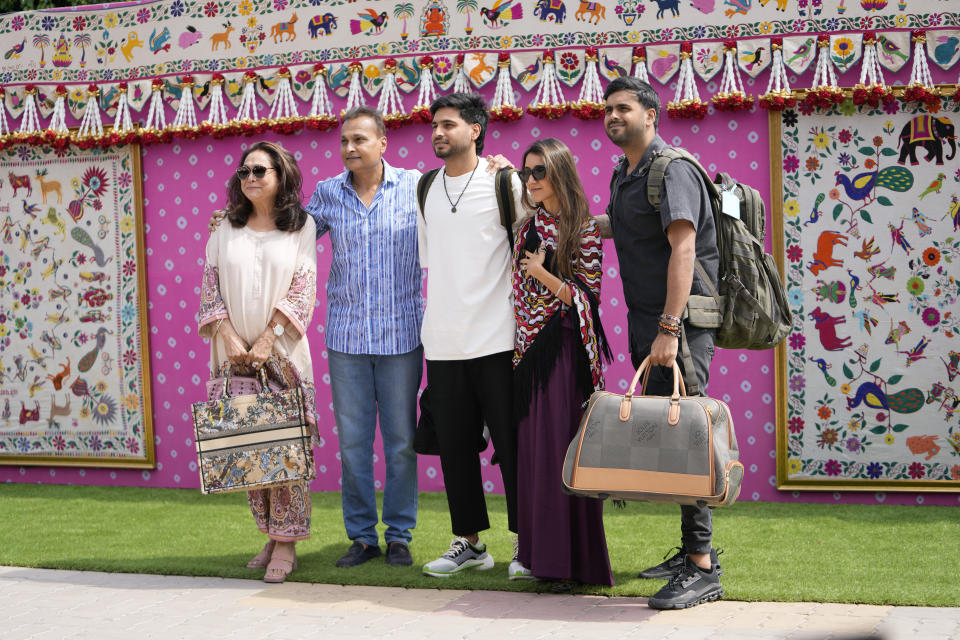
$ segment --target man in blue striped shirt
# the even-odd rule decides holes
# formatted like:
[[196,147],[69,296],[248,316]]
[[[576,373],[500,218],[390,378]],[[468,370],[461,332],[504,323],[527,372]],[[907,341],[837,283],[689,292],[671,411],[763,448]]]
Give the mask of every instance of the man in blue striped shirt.
[[384,122],[378,111],[360,106],[344,114],[341,130],[341,153],[346,171],[319,183],[307,209],[316,221],[318,238],[329,231],[333,253],[327,287],[328,305],[325,331],[334,411],[340,447],[342,471],[342,506],[345,526],[352,545],[336,566],[356,566],[381,555],[376,527],[378,522],[373,465],[373,447],[378,413],[386,466],[382,520],[385,525],[386,563],[397,567],[413,564],[408,547],[417,516],[417,457],[413,449],[417,396],[422,374],[423,350],[419,340],[423,313],[422,276],[418,255],[416,185],[421,172],[392,167],[382,157],[387,145]]

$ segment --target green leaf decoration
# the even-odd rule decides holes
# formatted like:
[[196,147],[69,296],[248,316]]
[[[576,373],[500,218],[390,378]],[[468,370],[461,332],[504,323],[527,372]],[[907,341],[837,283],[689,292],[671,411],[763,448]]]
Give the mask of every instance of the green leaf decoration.
[[897,151],[889,147],[886,147],[881,150],[881,154],[885,156],[893,156],[897,155]]
[[834,220],[837,220],[843,209],[843,205],[841,204],[837,204],[834,208],[832,214]]
[[892,427],[893,431],[898,433],[903,431],[908,428],[909,425],[905,424],[897,424]]
[[844,363],[842,368],[844,376],[848,378],[853,378],[853,373],[846,363]]
[[874,154],[874,148],[871,146],[864,146],[859,149],[859,153],[872,157]]
[[887,380],[888,385],[893,385],[898,383],[903,377],[901,374],[896,374],[892,376]]
[[872,433],[877,434],[882,434],[886,432],[886,427],[882,426],[878,426],[871,429],[870,430]]
[[863,209],[860,213],[861,218],[868,223],[872,223],[872,219],[868,211],[864,210]]
[[878,196],[876,200],[877,200],[877,202],[884,206],[892,206],[893,203],[885,196]]
[[879,358],[872,363],[869,367],[870,372],[876,372],[880,365],[881,361]]

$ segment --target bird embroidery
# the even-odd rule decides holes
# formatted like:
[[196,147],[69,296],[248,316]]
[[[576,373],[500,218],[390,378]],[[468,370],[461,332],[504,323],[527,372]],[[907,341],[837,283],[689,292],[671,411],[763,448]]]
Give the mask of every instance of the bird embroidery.
[[874,246],[875,238],[873,236],[868,240],[863,240],[861,250],[854,252],[854,256],[868,262],[872,256],[880,253],[880,249]]
[[905,366],[910,366],[911,364],[927,357],[923,353],[930,343],[930,341],[924,337],[921,337],[920,341],[911,349],[903,351],[898,350],[897,353],[903,354],[907,356]]
[[824,359],[809,357],[810,361],[814,363],[823,374],[827,383],[831,386],[836,386],[836,379],[831,376],[827,371],[828,369],[832,368],[833,364],[827,363]]
[[388,16],[387,12],[382,12],[378,15],[372,8],[368,8],[363,12],[358,12],[359,20],[355,19],[351,19],[350,23],[351,33],[355,35],[363,32],[369,35],[375,35],[380,34],[386,25]]
[[926,189],[919,197],[921,199],[928,194],[934,192],[939,194],[941,190],[946,176],[942,173],[938,173],[937,177]]
[[814,42],[814,38],[809,38],[797,47],[793,54],[786,60],[785,64],[790,67],[796,62],[805,58],[811,53],[811,48]]
[[825,198],[825,193],[820,193],[816,199],[812,210],[809,219],[803,223],[803,226],[816,223],[819,219],[821,214],[819,207],[823,202]]
[[519,19],[523,17],[522,6],[518,3],[513,4],[513,0],[496,0],[491,8],[482,7],[480,11],[483,19],[490,27],[495,29],[505,26],[505,22],[509,20]]
[[523,84],[529,81],[533,81],[537,79],[540,73],[540,58],[537,58],[534,63],[528,66],[517,75],[517,81]]
[[860,327],[872,336],[872,328],[878,326],[879,322],[878,320],[871,316],[868,310],[864,309],[855,313],[854,315],[860,322]]
[[4,59],[17,59],[24,50],[26,41],[25,37],[19,45],[15,45],[8,50],[4,55]]
[[742,63],[742,68],[748,72],[753,71],[754,67],[762,63],[762,54],[764,47],[760,46],[754,51],[744,51],[740,58]]
[[604,67],[607,71],[607,75],[612,78],[625,77],[629,75],[626,69],[625,69],[618,63],[614,60],[610,58],[604,53],[602,55],[602,59]]
[[896,192],[906,192],[913,186],[914,178],[912,173],[904,167],[887,167],[876,171],[857,174],[852,180],[840,171],[835,172],[837,186],[842,186],[848,197],[853,201],[864,200],[867,205],[874,200],[872,193],[876,188],[881,187]]
[[900,66],[908,60],[908,56],[904,53],[898,45],[888,38],[882,35],[878,35],[878,53],[892,66],[896,65],[898,57],[900,60]]
[[28,204],[24,198],[23,200],[23,209],[24,213],[30,216],[31,218],[36,219],[37,213],[40,209],[40,206],[35,204]]

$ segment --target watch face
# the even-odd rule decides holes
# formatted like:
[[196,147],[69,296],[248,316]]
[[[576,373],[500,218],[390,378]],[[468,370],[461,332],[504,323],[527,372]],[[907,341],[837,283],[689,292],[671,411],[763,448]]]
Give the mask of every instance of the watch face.
[[279,337],[283,335],[284,333],[284,329],[283,325],[279,324],[275,324],[273,330],[274,334]]

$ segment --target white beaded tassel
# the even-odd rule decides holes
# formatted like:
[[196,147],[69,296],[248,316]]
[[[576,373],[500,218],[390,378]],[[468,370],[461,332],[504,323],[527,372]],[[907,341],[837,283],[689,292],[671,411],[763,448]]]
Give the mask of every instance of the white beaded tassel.
[[225,80],[221,74],[214,74],[211,80],[211,97],[208,108],[208,114],[207,119],[203,122],[213,125],[223,125],[227,124],[228,120],[224,104],[223,87]]
[[687,100],[698,101],[700,100],[695,81],[695,76],[692,64],[692,59],[688,54],[685,58],[682,51],[676,92],[673,102],[678,105]]
[[327,69],[321,64],[316,64],[313,70],[314,86],[311,103],[310,117],[333,117],[333,110],[326,86]]
[[118,88],[119,96],[113,127],[114,133],[126,133],[133,130],[133,126],[129,108],[129,103],[127,97],[128,88],[126,83],[122,83]]
[[291,73],[285,66],[279,70],[278,76],[279,80],[276,89],[275,97],[268,118],[271,119],[277,119],[298,117],[299,113],[295,104],[293,94],[291,83]]
[[455,64],[456,68],[456,73],[453,86],[453,92],[460,93],[469,93],[472,89],[468,78],[464,68],[464,54],[458,53],[456,56],[456,60]]
[[792,92],[789,82],[782,50],[782,38],[774,38],[771,45],[773,52],[769,81],[765,95],[774,94],[783,96]]
[[876,37],[871,33],[865,34],[863,56],[859,84],[866,86],[878,86],[886,89],[885,81],[878,57]]
[[88,86],[87,99],[78,133],[78,137],[95,136],[103,136],[103,129],[99,105],[99,97],[100,91],[95,85]]
[[545,108],[566,108],[566,102],[556,74],[554,53],[548,49],[542,54],[543,69],[542,76],[534,98],[528,108],[528,112],[534,112],[538,109]]
[[589,103],[598,104],[603,102],[603,92],[600,84],[598,68],[598,52],[596,48],[591,47],[586,50],[585,55],[585,70],[577,103],[580,104]]
[[181,82],[181,96],[176,115],[173,124],[174,128],[195,128],[197,124],[195,109],[193,90],[194,84],[192,76],[185,76]]
[[146,129],[156,129],[158,130],[166,128],[166,123],[163,105],[162,95],[163,81],[158,79],[153,81],[151,87],[152,89],[147,119],[145,126]]
[[821,37],[818,41],[818,55],[815,73],[811,87],[814,90],[825,87],[831,89],[838,89],[836,76],[830,55],[830,43],[828,38]]
[[739,66],[736,61],[737,50],[735,46],[731,47],[725,46],[724,51],[724,68],[718,95],[733,94],[737,93],[745,95],[742,82]]
[[5,90],[0,86],[0,136],[8,135],[11,131],[9,128],[6,116],[5,101]]
[[259,119],[256,101],[255,84],[257,80],[256,74],[252,72],[247,72],[243,77],[244,86],[240,104],[234,120],[238,121]]
[[492,107],[492,109],[497,109],[503,107],[509,107],[512,109],[517,109],[513,91],[510,80],[510,63],[509,54],[501,53],[499,59],[498,64],[499,70]]
[[396,81],[396,60],[392,58],[386,58],[384,65],[384,81],[377,108],[382,115],[386,123],[392,127],[404,122],[408,117],[405,111]]
[[927,61],[926,46],[925,48],[926,36],[924,30],[916,30],[912,38],[914,42],[913,63],[909,85],[921,85],[929,91],[935,91],[935,87],[932,78]]
[[362,69],[362,65],[358,62],[352,62],[348,68],[351,75],[350,86],[348,92],[345,109],[341,113],[341,115],[347,111],[356,107],[363,106],[364,102],[362,91],[362,82],[360,76]]
[[65,118],[67,89],[61,85],[56,87],[56,99],[48,130],[60,134],[68,134],[69,130],[66,125]]
[[649,79],[646,61],[646,54],[645,47],[638,46],[633,48],[633,54],[632,61],[634,65],[633,76],[645,82],[649,83]]
[[414,112],[424,108],[428,110],[430,106],[437,96],[437,90],[433,71],[434,67],[434,62],[431,56],[425,56],[420,59],[419,65],[421,70],[419,90],[418,96]]
[[40,131],[40,124],[35,97],[37,90],[34,86],[28,86],[25,91],[24,108],[19,129],[20,133]]

